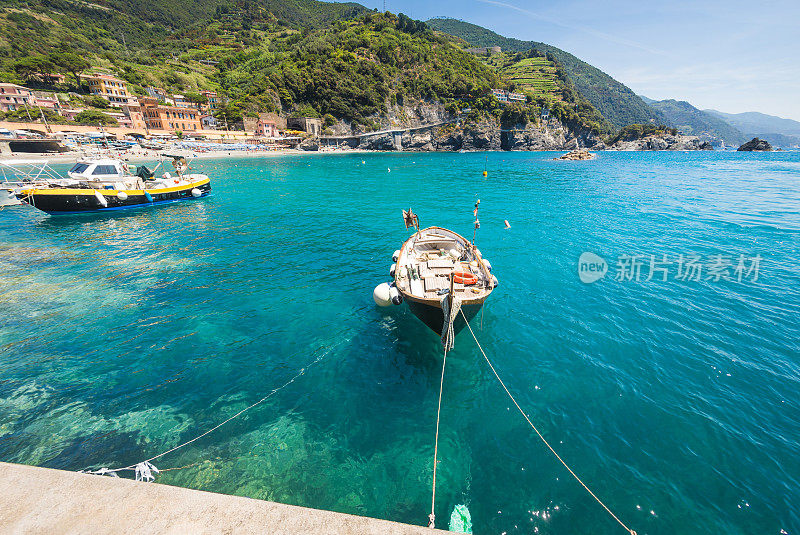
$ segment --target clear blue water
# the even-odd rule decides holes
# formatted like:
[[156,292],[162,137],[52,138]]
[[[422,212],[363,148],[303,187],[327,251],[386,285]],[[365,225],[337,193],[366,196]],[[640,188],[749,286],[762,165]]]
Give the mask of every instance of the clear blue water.
[[[470,235],[474,199],[482,199],[477,243],[502,283],[473,324],[479,339],[524,408],[573,469],[625,522],[640,533],[798,533],[800,520],[800,153],[702,153],[605,153],[592,162],[554,162],[551,153],[318,155],[194,163],[214,178],[211,198],[119,214],[51,217],[23,206],[0,212],[0,450],[1,460],[73,470],[134,464],[201,433],[293,378],[305,366],[306,372],[262,404],[200,440],[155,462],[165,483],[424,525],[429,510],[433,440],[441,361],[439,341],[404,306],[380,310],[372,304],[372,287],[387,280],[391,254],[406,236],[400,209],[414,207],[424,225],[440,225]],[[444,391],[436,513],[441,526],[457,503],[468,504],[477,533],[624,533],[562,468],[513,409],[465,330],[450,353]],[[624,255],[762,256],[758,280],[657,280],[646,281],[648,259],[639,282],[615,280],[617,258]],[[605,279],[589,285],[578,280],[577,259],[586,250],[602,256],[611,268]]]

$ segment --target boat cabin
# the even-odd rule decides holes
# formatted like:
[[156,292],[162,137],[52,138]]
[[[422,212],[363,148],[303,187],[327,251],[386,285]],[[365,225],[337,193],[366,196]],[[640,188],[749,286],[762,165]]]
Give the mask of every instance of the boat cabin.
[[101,160],[79,161],[69,170],[68,174],[70,178],[81,181],[94,182],[117,181],[130,174],[126,171],[125,166],[122,161],[110,159],[99,159]]

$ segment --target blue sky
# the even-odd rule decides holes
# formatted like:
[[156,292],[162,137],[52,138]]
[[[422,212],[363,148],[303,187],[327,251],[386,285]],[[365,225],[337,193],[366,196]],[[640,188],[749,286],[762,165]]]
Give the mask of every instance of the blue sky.
[[[505,36],[545,42],[563,49],[599,68],[630,87],[637,93],[653,98],[686,100],[700,109],[712,108],[731,113],[754,111],[800,120],[800,1],[739,2],[699,1],[626,2],[569,0],[556,2],[509,0],[386,0],[386,8],[393,13],[402,12],[422,21],[435,16],[448,16],[481,25]],[[382,9],[384,0],[367,0],[360,3],[368,7]]]

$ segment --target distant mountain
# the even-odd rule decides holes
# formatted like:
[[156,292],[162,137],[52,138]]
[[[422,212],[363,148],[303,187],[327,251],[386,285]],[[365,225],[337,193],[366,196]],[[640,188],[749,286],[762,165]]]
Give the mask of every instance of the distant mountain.
[[551,54],[561,65],[577,91],[601,112],[604,117],[615,127],[620,128],[633,123],[661,123],[665,120],[656,110],[646,104],[629,88],[595,67],[560,49],[544,43],[504,37],[481,26],[450,18],[439,18],[426,21],[430,28],[455,36],[476,47],[499,46],[505,51],[516,52],[525,52],[532,49]]
[[641,96],[642,100],[659,112],[664,116],[668,124],[677,128],[683,133],[689,135],[695,135],[711,141],[721,141],[730,145],[740,145],[752,137],[748,137],[739,130],[721,118],[711,113],[697,109],[686,101],[678,101],[673,99],[657,101]]
[[713,109],[704,110],[704,111],[716,115],[746,133],[752,132],[763,131],[773,132],[788,135],[796,135],[800,136],[800,122],[793,120],[765,114],[757,112],[747,112],[734,114],[721,112]]
[[748,112],[732,114],[710,109],[705,111],[723,120],[743,132],[747,138],[757,137],[768,140],[772,144],[778,146],[797,146],[800,142],[800,122],[757,112]]

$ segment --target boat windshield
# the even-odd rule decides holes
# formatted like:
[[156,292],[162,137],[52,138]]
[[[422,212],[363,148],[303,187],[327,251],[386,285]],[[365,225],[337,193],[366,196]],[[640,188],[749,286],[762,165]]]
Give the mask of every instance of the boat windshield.
[[88,164],[84,163],[76,163],[72,169],[70,169],[70,172],[77,173],[83,173],[89,166]]
[[118,175],[119,173],[117,169],[114,165],[97,165],[97,166],[92,173],[94,175]]

